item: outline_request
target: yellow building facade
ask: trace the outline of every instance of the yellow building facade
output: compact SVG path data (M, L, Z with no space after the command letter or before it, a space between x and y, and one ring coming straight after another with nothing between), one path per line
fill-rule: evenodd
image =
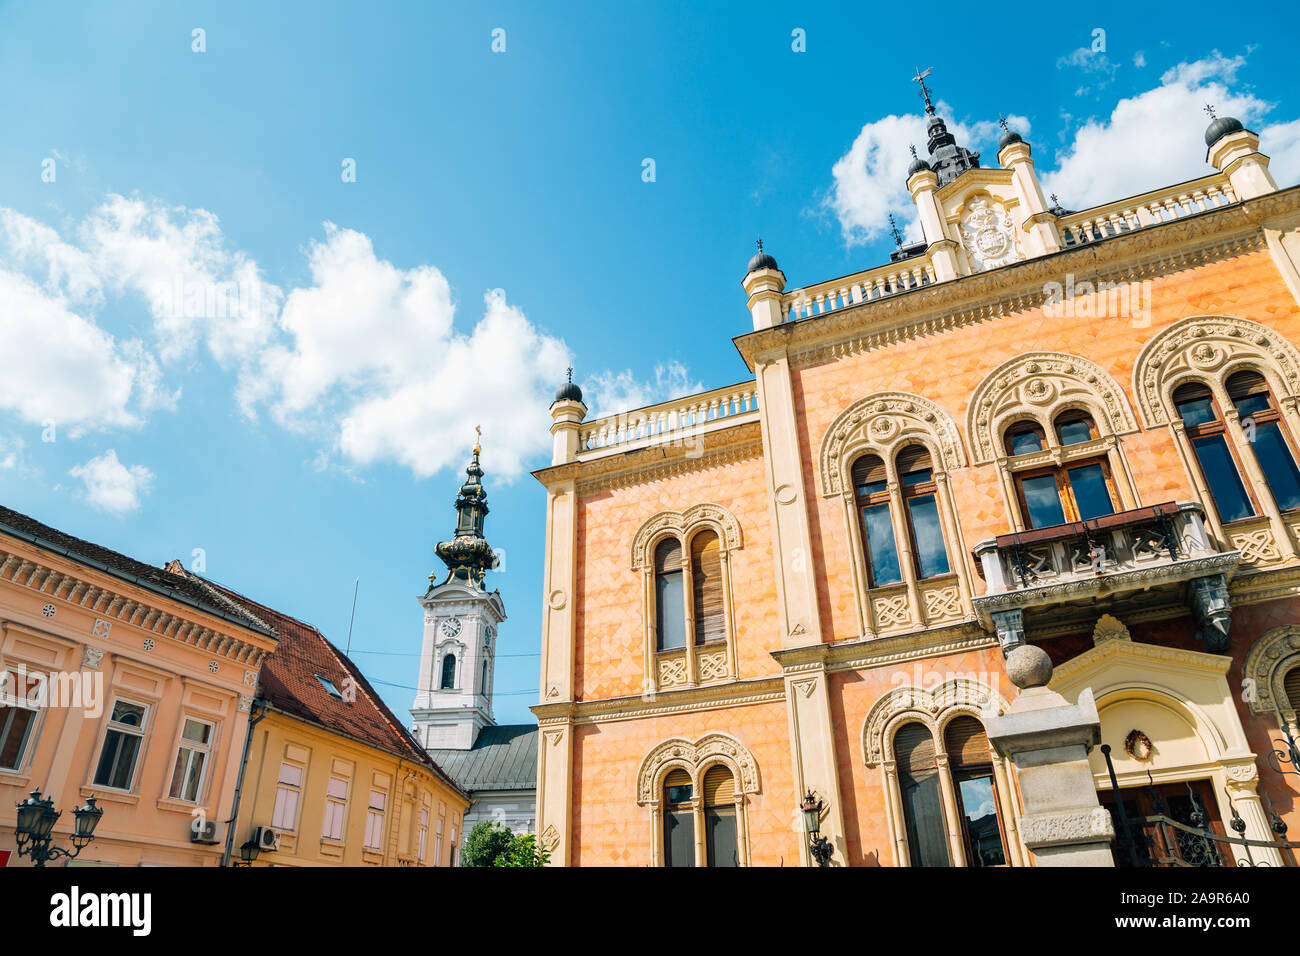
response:
M1256 135L1225 116L1209 128L1204 178L1072 212L1043 198L1028 144L1008 130L991 169L958 144L927 101L928 152L907 174L925 240L860 273L790 290L775 258L760 248L743 281L754 328L733 340L753 379L594 422L576 385L556 392L552 465L535 473L548 495L539 723L538 832L557 865L812 865L816 859L801 806L811 798L830 865L1150 865L1132 847L1159 807L1212 833L1216 863L1284 862L1273 841L1281 825L1300 833L1294 766L1300 656L1300 188L1277 189Z

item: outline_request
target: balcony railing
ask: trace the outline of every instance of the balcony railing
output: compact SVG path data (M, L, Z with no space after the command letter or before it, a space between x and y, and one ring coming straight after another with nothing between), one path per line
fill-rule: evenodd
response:
M806 318L928 285L936 281L935 269L928 255L921 255L786 293L782 299L783 319L789 321Z
M1236 202L1236 196L1226 176L1216 173L1197 180L1164 188L1061 217L1057 222L1063 245L1072 247L1195 214Z
M629 450L653 445L682 444L689 448L698 447L698 437L710 431L758 420L758 400L755 382L750 381L583 423L579 433L579 458L598 457L598 453Z
M1218 551L1206 531L1200 504L1170 502L1127 511L1095 519L1000 536L980 543L973 551L987 585L987 592L972 601L983 615L997 610L1074 601L1105 592L1140 590L1212 574L1232 573L1241 557L1238 551Z

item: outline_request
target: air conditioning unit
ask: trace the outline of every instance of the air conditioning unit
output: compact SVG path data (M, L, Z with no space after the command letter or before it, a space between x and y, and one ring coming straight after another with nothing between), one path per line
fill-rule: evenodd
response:
M280 832L270 827L259 826L254 829L252 838L262 852L275 852L279 850L280 842Z
M192 843L211 845L218 843L217 830L217 821L202 821L196 818L191 825L191 833L190 838Z

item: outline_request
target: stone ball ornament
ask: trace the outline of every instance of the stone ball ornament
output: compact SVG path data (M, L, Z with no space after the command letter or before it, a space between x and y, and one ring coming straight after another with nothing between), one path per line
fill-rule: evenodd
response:
M1013 649L1006 657L1005 668L1010 679L1016 686L1022 689L1044 686L1050 681L1053 673L1053 666L1050 658L1046 651L1035 645L1025 644Z

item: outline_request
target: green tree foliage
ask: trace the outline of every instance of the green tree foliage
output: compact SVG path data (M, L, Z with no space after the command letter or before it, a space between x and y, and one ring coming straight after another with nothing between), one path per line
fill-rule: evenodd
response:
M461 867L490 867L497 865L497 861L507 850L515 838L509 828L492 821L482 821L474 826L469 833L464 850L461 856Z
M548 850L537 844L535 837L531 834L513 837L504 852L496 858L494 865L498 867L543 867L549 860L550 854Z

